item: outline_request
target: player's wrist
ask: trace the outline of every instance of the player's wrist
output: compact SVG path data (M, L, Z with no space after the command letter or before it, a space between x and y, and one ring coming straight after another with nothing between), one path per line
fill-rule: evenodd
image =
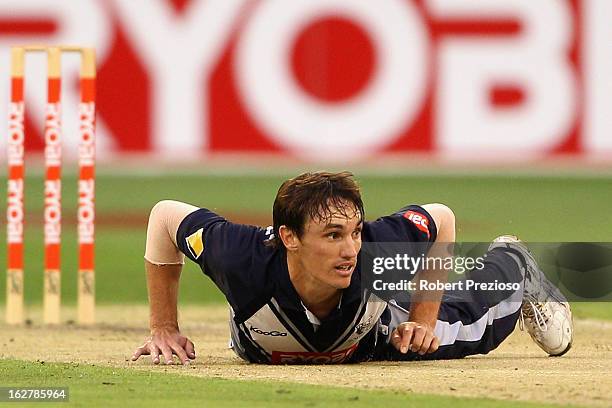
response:
M151 335L158 334L166 332L167 333L179 332L179 327L177 322L158 322L154 323L151 323L150 326Z

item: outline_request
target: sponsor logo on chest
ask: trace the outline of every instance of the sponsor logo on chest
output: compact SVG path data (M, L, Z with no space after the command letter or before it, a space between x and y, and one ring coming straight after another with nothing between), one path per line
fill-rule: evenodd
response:
M358 344L357 343L346 349L329 352L298 352L276 351L272 352L272 364L335 364L342 363L349 359L353 353L357 348Z

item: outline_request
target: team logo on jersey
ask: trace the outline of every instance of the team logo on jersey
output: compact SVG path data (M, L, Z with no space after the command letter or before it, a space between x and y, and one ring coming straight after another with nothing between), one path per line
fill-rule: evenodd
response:
M430 238L429 225L428 227L429 221L424 215L414 211L407 211L403 216L410 221L422 232L426 234L428 239Z
M275 235L274 233L273 226L269 226L265 229L265 233L266 237L265 241L270 241L275 239Z
M369 330L372 324L373 317L371 314L366 321L359 324L355 326L355 332L357 335L361 335Z
M203 236L203 228L201 228L186 238L187 245L191 253L197 260L202 253L204 249L203 239L202 234Z

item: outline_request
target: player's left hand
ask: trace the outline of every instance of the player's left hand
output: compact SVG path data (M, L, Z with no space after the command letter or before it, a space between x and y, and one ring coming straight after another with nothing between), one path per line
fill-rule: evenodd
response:
M404 322L394 329L391 336L391 342L397 350L404 354L410 351L416 352L421 355L434 352L439 348L439 340L434 334L433 328L427 324L414 322Z
M166 364L174 364L173 355L177 356L183 365L188 365L191 360L195 359L195 352L194 343L178 331L178 328L157 328L151 330L151 336L146 340L144 344L136 349L133 354L131 360L134 361L138 360L141 356L150 355L152 362L156 365L160 363L160 356L163 356Z

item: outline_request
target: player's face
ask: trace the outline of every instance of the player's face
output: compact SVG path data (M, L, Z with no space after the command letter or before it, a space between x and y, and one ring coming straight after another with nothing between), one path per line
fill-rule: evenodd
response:
M357 264L357 257L361 247L361 234L363 221L360 212L350 206L344 214L336 209L332 209L331 217L324 220L310 219L306 223L297 253L302 269L316 284L337 289L342 289L349 286L352 274Z

